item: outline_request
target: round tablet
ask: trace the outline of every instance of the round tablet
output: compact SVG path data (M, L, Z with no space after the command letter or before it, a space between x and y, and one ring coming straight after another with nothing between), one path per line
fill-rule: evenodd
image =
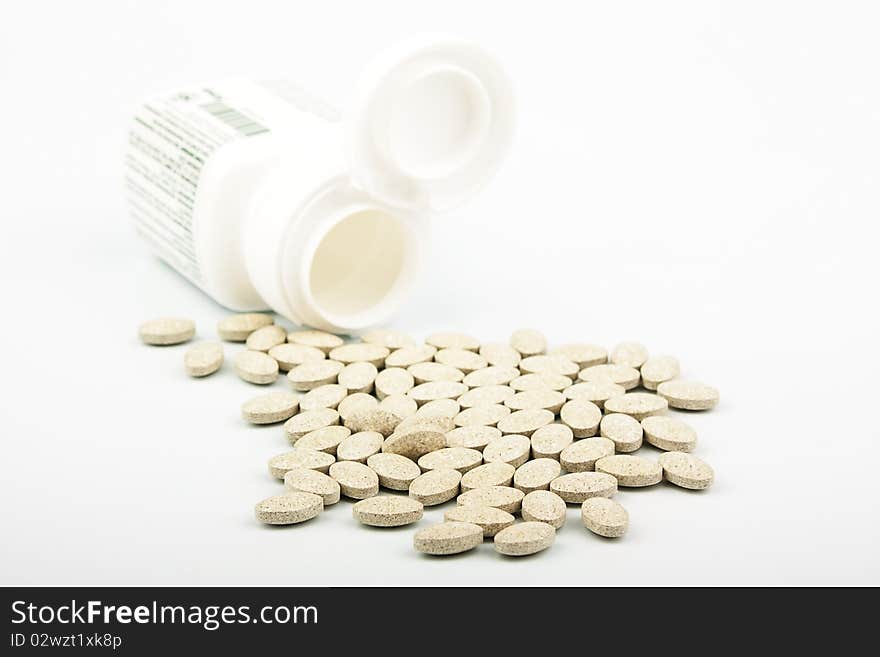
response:
M525 495L522 501L521 513L523 520L528 521L544 522L557 529L563 526L565 522L567 510L565 502L556 494L547 490L536 490Z
M471 489L458 496L457 501L458 506L488 506L498 508L510 513L515 513L520 510L524 493L519 489L501 486L490 486Z
M188 341L195 336L195 323L191 320L183 318L161 318L145 322L139 327L139 337L145 344L163 346L180 344Z
M333 478L316 470L299 467L294 467L287 471L284 476L285 488L291 491L296 491L310 493L321 496L324 507L337 503L340 498L340 486Z
M401 422L401 418L390 412L377 407L377 408L368 409L354 412L345 420L345 426L349 428L354 433L365 431L373 431L381 434L386 437L390 435Z
M532 457L536 459L541 458L552 458L558 460L561 452L569 445L573 442L573 432L567 425L554 423L547 425L536 430L531 437L531 445Z
M479 340L467 334L455 332L437 332L427 337L425 341L426 343L439 349L458 348L473 351L478 351L480 344Z
M512 525L496 534L494 538L495 551L507 556L524 556L534 554L550 547L555 539L555 530L551 525L541 522L528 521Z
M426 472L418 477L409 486L409 496L419 501L426 506L431 506L441 504L452 499L458 494L462 474L456 470L450 469L435 469Z
M459 427L446 433L446 444L450 447L462 447L474 449L482 451L491 441L501 437L501 432L495 427L475 425L471 426Z
M218 322L217 327L218 335L222 340L234 342L244 342L251 333L260 328L273 324L273 319L271 315L259 313L245 313L228 316L222 319Z
M550 491L556 494L567 503L580 503L592 497L612 497L617 491L617 479L609 474L598 472L577 472L563 475L553 480L550 484Z
M284 429L289 440L294 443L300 438L308 433L324 427L338 424L339 420L339 415L334 409L317 409L315 410L301 412L287 420L284 425Z
M537 490L548 490L550 482L558 477L561 473L561 466L559 461L548 458L540 458L526 462L517 469L513 481L513 486L527 494Z
M517 391L525 391L539 389L548 389L557 391L561 391L572 385L572 379L564 375L549 373L539 373L537 374L528 374L516 377L509 381L509 387Z
M444 512L444 520L448 521L473 523L481 527L484 537L488 538L494 536L503 529L515 523L515 517L511 514L495 507L473 506L458 506Z
M365 431L363 432L355 433L343 439L338 446L336 454L338 461L354 461L362 463L366 463L369 457L380 452L385 438L379 432Z
M376 396L381 400L388 396L402 394L406 393L415 386L414 378L406 369L393 367L384 369L376 375L374 385L375 383Z
M594 382L604 381L617 384L628 390L638 386L640 379L640 375L638 370L631 367L618 364L605 364L588 367L581 370L578 375L579 381Z
M679 376L680 368L678 360L670 356L658 356L649 358L640 368L643 386L650 390L656 390L660 383L672 380Z
M266 354L258 351L245 350L240 352L235 356L234 363L234 367L236 372L241 379L254 384L263 385L274 383L278 376L278 366L277 362Z
M184 366L187 372L190 376L198 378L207 376L219 370L223 363L224 359L223 347L218 341L203 341L194 345L187 350L184 355Z
M295 390L302 391L307 391L320 386L337 382L338 375L345 366L336 360L313 360L302 363L290 370L287 375L288 381Z
M466 374L470 372L488 367L488 363L485 358L472 351L461 349L448 348L446 349L440 349L434 356L436 363L452 367Z
M341 401L348 395L348 391L344 386L337 384L326 384L312 389L299 399L300 407L302 411L311 411L325 408L336 409Z
M286 525L300 523L311 519L320 514L323 509L322 497L314 494L305 492L290 491L284 494L267 498L259 502L255 507L255 515L257 520L265 524L278 525Z
M580 369L606 363L608 358L608 351L603 347L591 344L579 343L561 346L551 351L551 354L557 354L562 356L577 364Z
M338 336L323 331L315 330L299 330L291 332L287 335L288 342L314 347L319 349L326 353L344 343L343 339Z
M581 509L582 520L586 528L598 535L610 538L618 538L624 535L628 527L629 518L626 510L618 503L607 498L597 497L585 500Z
M708 488L714 481L714 472L710 466L694 455L680 452L668 452L661 455L658 461L663 470L664 477L671 483L680 487L693 490L700 490Z
M428 426L415 425L398 432L396 432L387 438L382 447L383 452L395 454L399 454L415 461L425 454L441 449L447 445L444 433Z
M662 480L662 468L659 463L646 458L629 454L616 454L599 459L595 464L596 472L608 474L616 478L619 486L630 487L641 487L655 485Z
M376 409L379 404L378 400L371 395L364 393L354 393L349 395L339 403L337 409L343 422L347 421L351 416L358 412Z
M461 553L475 548L483 542L483 531L481 527L472 523L447 521L436 525L419 530L414 536L413 541L415 549L420 552L432 555L441 556Z
M618 344L613 350L610 359L612 363L634 368L640 368L648 357L648 351L644 346L636 342L626 342Z
M616 452L634 452L642 446L643 438L643 431L641 423L628 415L616 413L611 413L604 416L600 424L600 435L613 441Z
M508 399L517 393L507 385L488 385L474 388L465 393L458 398L458 402L462 408L495 404L502 404Z
M459 382L449 381L434 381L415 386L407 394L420 404L439 399L454 399L460 396L466 392L468 388L465 384Z
M296 414L299 404L298 397L292 393L284 391L274 391L253 398L244 403L241 408L242 419L254 424L270 424L284 421Z
M574 437L579 438L589 437L595 435L598 430L599 424L602 418L602 411L592 402L582 399L574 399L567 402L560 410L560 420L572 430Z
M286 372L295 367L309 361L322 360L327 356L324 352L317 348L289 343L283 343L270 348L267 354L278 362L279 369Z
M524 373L540 373L562 375L570 378L578 375L579 369L576 364L563 356L558 355L545 355L531 356L524 358L519 365L519 369Z
M339 445L344 439L351 435L351 431L346 427L338 425L330 425L332 426L323 427L305 434L296 440L295 444L297 448L309 449L327 453L335 456Z
M668 406L667 399L652 393L628 393L605 401L605 410L610 413L622 413L630 416L640 421L647 417L666 413Z
M338 461L330 466L329 475L339 483L342 495L355 499L364 499L378 494L379 483L377 474L364 464L353 461Z
M454 419L455 426L495 426L502 419L511 414L511 409L503 405L495 404L493 405L477 406L466 409L460 412Z
M385 360L385 367L390 368L390 367L405 368L417 363L428 362L432 360L437 349L429 345L421 345L412 347L403 347L392 352Z
M471 372L464 377L463 382L466 386L473 388L492 385L505 385L520 376L520 372L516 367L502 366L491 366Z
M367 393L371 392L378 374L378 370L374 364L367 362L356 362L347 365L341 370L338 376L338 381L340 385L345 387L349 393L362 392Z
M416 346L416 341L411 337L401 332L383 329L375 329L365 333L362 337L363 342L382 346L392 350L408 347Z
M538 389L519 392L504 401L504 405L512 410L545 409L557 414L566 401L566 397L562 393L548 389Z
M385 358L391 354L389 349L380 345L365 343L350 343L336 347L329 352L328 357L344 364L349 364L357 362L369 362L377 368L384 366Z
M543 409L528 409L514 412L498 421L497 427L505 434L517 434L525 436L529 436L536 430L553 422L555 415L550 411Z
M257 329L250 334L245 341L247 349L258 351L267 352L273 347L285 343L287 335L285 330L282 327L272 324Z
M625 394L626 390L624 387L610 381L582 381L566 388L563 392L564 396L568 399L582 399L596 404L599 408L603 408L605 401L611 398Z
M463 474L472 469L482 464L482 453L476 450L462 447L447 447L424 455L418 459L418 466L424 471L439 469L454 469Z
M331 464L335 462L335 457L329 454L310 449L296 448L294 450L277 455L269 460L268 467L272 477L283 479L287 471L296 467L312 469L327 473Z
M668 401L669 405L674 408L686 410L708 410L714 408L718 403L720 396L716 388L698 382L673 380L662 383L657 387L657 393Z
M520 353L507 344L499 343L484 343L479 350L479 354L486 360L489 365L511 367L516 367L519 363L522 357Z
M376 472L381 486L389 489L407 491L412 482L423 473L415 462L403 456L396 454L382 452L368 457L367 465Z
M526 462L529 458L531 448L531 444L529 438L523 435L517 434L509 434L491 441L483 450L483 458L486 463L497 462L506 463L516 468Z
M403 419L414 416L418 409L418 403L410 397L404 394L395 394L383 398L379 405L379 409L389 412L398 417Z
M455 367L438 362L424 362L409 366L406 371L413 376L416 385L430 382L441 381L447 381L460 382L465 376L463 372Z
M547 347L547 339L542 333L534 329L519 329L513 332L509 340L510 346L524 357L529 357L546 353Z
M646 418L641 422L646 442L664 451L692 452L697 442L697 436L695 430L680 419L666 416L652 416Z
M462 492L479 488L496 486L509 487L512 482L516 469L515 467L507 463L501 462L489 462L474 468L463 475L460 484Z
M567 472L579 472L594 471L596 460L615 454L614 444L611 440L601 437L593 437L576 441L564 449L560 455L560 463Z
M424 509L423 505L417 500L403 496L381 495L362 500L353 505L353 516L359 522L368 526L381 527L396 527L408 525L416 522L423 517Z

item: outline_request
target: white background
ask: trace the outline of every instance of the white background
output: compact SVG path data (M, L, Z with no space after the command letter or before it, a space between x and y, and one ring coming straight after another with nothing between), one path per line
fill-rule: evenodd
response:
M0 584L879 584L880 541L877 266L880 205L879 9L873 2L389 2L178 2L4 2L0 11L0 177L3 223L0 254L2 356ZM472 38L498 54L515 82L519 101L518 136L508 162L485 194L437 223L433 257L418 292L393 325L418 336L446 327L497 341L519 326L541 327L553 342L641 340L654 352L678 355L687 375L719 386L723 403L712 413L687 416L701 436L697 453L716 468L717 484L703 495L663 486L617 496L631 514L631 532L615 543L584 531L574 506L552 550L526 560L501 559L488 543L474 553L444 560L419 556L411 547L413 529L371 530L355 524L345 501L310 523L282 530L260 527L251 516L254 502L280 490L264 463L287 446L280 427L252 428L239 419L239 404L258 391L226 370L206 380L189 380L182 371L182 347L159 349L138 344L136 326L149 317L181 314L197 319L200 337L210 337L223 310L145 252L127 220L121 192L121 159L128 118L138 99L150 92L233 73L288 78L342 105L364 61L390 43L419 31L446 31ZM434 508L421 527L443 515Z

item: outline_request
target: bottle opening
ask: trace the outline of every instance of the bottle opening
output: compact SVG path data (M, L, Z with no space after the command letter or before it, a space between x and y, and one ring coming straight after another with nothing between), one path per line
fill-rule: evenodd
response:
M414 254L417 245L410 230L402 220L382 210L368 209L346 215L330 226L318 243L312 256L308 278L308 289L317 312L334 325L356 330L384 321L396 308L409 287Z

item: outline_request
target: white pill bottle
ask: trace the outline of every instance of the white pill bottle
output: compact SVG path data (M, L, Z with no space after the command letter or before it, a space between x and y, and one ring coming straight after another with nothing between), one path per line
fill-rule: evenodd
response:
M342 333L355 333L388 320L409 293L428 242L430 216L467 200L492 177L509 148L514 124L514 102L509 80L492 57L474 45L453 39L421 37L393 48L368 65L344 117L289 85L231 78L150 99L138 109L131 128L126 155L126 188L130 211L139 232L158 255L222 305L237 311L271 309L299 324Z

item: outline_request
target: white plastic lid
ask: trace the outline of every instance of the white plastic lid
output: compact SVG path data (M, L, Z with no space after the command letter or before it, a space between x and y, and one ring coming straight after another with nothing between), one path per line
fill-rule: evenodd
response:
M463 41L440 37L420 37L394 47L369 64L360 79L356 97L347 117L351 177L357 187L388 204L413 210L438 211L447 210L471 197L492 177L503 159L511 142L515 119L513 92L507 76L493 58L480 48Z

